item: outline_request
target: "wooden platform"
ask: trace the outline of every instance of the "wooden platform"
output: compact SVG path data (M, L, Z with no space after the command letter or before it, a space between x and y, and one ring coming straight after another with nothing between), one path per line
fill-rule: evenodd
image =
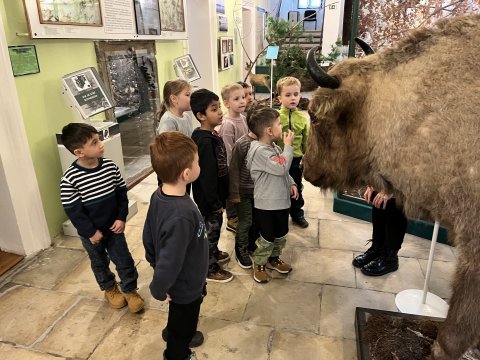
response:
M0 276L4 274L9 270L12 268L24 258L24 256L8 253L0 250Z

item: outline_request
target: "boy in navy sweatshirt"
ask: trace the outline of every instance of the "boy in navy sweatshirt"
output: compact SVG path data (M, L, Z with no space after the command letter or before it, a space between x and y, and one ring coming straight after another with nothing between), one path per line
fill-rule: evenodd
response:
M200 307L206 292L205 284L208 266L208 246L203 219L197 207L186 192L187 185L198 178L200 171L197 147L191 138L179 132L165 132L155 137L155 143L150 145L152 167L163 184L152 194L143 232L143 242L147 260L154 269L154 273L150 288L152 296L160 301L169 300L169 311L167 327L167 345L163 359L172 360L183 360L195 358L194 353L189 349L189 345L196 334Z
M136 291L138 274L133 260L127 245L124 233L126 219L128 212L128 202L126 185L116 164L111 160L102 157L104 153L104 146L95 128L87 124L79 123L72 123L63 127L61 138L63 145L73 154L79 158L65 171L60 183L61 201L66 213L77 230L83 245L89 256L92 270L99 285L111 307L118 309L128 305L129 310L136 313L143 309L144 301ZM120 286L122 292L119 291L114 274L109 269L110 258L114 262L121 281Z

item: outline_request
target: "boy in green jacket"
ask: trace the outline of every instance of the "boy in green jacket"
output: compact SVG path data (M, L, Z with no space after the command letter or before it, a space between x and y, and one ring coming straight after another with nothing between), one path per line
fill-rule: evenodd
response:
M291 199L290 215L294 224L304 228L308 227L309 223L305 218L303 209L304 201L302 194L303 187L302 182L303 170L301 165L301 161L306 148L308 133L308 120L297 108L300 98L300 93L301 83L297 78L288 76L280 79L277 83L277 92L281 107L279 112L283 132L286 133L290 130L294 133L293 147L294 151L293 158L289 173L296 183L298 191L298 199ZM284 145L282 141L278 141L278 145L283 149Z

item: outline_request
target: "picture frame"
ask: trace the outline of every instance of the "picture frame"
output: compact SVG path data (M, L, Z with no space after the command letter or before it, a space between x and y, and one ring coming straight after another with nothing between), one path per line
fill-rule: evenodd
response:
M186 32L185 24L184 5L183 0L159 0L160 11L161 25L161 31Z
M224 37L219 37L218 42L218 66L220 70L226 70L234 65L234 55L233 48L234 50L233 41L233 37L229 36Z
M228 52L233 52L233 39L228 39L228 43L227 41L228 47Z
M225 14L225 0L216 0L216 13Z
M161 35L161 21L159 4L158 0L135 0L134 4L137 34L142 35Z
M187 54L174 60L174 64L175 70L178 76L188 82L192 82L201 78L197 68L190 54Z
M100 0L37 0L37 6L40 24L70 25L91 26L99 27L103 26L101 7L100 4Z
M87 119L92 116L107 110L114 106L113 101L109 94L107 93L106 88L101 79L96 69L92 67L88 67L65 75L62 78L64 92L68 95L74 106L80 113L83 119Z
M22 45L20 46L9 46L8 50L13 73L14 76L20 76L39 73L40 69L35 45Z
M223 32L228 32L228 21L226 16L220 15L218 17L219 28L218 31Z

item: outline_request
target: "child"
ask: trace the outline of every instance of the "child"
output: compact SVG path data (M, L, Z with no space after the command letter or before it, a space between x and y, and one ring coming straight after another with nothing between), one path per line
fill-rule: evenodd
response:
M167 81L164 86L163 93L163 100L160 111L155 115L155 124L154 124L156 135L166 131L179 131L187 136L191 136L193 129L192 119L189 111L191 110L190 105L191 87L189 83L184 80L177 79L179 80Z
M225 146L221 138L214 128L222 123L222 112L218 96L209 90L201 89L191 94L191 105L193 113L201 124L200 128L194 130L192 137L198 147L201 174L193 184L193 197L204 219L209 243L209 266L207 280L224 283L232 280L233 276L230 272L223 270L218 263L227 262L230 258L228 254L218 249L218 243L223 220L223 212L228 192L228 170Z
M197 179L200 173L197 148L192 139L179 132L166 132L157 136L154 143L150 145L152 167L164 183L152 194L143 232L143 241L146 259L154 269L154 273L150 288L153 297L161 301L169 300L169 311L167 327L167 346L164 352L164 359L172 360L196 358L189 348L189 344L196 333L200 308L203 298L206 293L205 282L208 266L208 242L205 232L205 225L197 207L186 192L186 185Z
M242 114L246 116L246 114L255 104L256 106L256 102L254 99L251 85L247 83L242 81L238 81L237 83L243 87L245 96L246 106L245 110Z
M223 122L219 130L219 134L222 138L226 147L227 157L227 165L229 165L234 144L240 137L246 134L248 130L245 117L242 113L246 108L245 93L243 87L236 83L234 84L224 86L221 93L224 105L228 109L228 113L224 115ZM227 222L226 229L235 233L238 221L238 220L235 208L231 202L227 200L226 206Z
M248 133L237 140L232 152L232 157L229 168L229 200L236 205L238 218L238 222L235 240L235 255L238 263L242 268L247 269L252 268L252 261L249 253L255 251L255 241L258 237L258 232L253 222L253 210L254 206L253 195L254 184L249 171L246 166L246 157L252 141L257 139L256 135L250 130ZM249 130L255 125L251 123L253 107L247 115L247 121Z
M296 183L299 195L297 199L292 199L290 213L293 223L303 228L308 227L309 223L305 218L303 209L304 201L302 194L303 187L302 182L303 171L301 165L302 158L306 148L308 132L308 123L307 119L297 108L300 98L300 92L301 84L299 80L293 77L284 77L277 81L277 92L281 105L280 112L280 116L283 132L290 130L294 133L293 147L294 149L293 159L289 173ZM280 140L279 146L284 147Z
M280 259L281 252L285 245L288 232L288 213L290 205L290 196L295 199L299 196L296 185L289 173L289 169L293 156L293 134L290 130L283 134L284 152L273 142L282 138L282 128L278 112L274 109L266 108L254 112L248 124L252 126L251 131L258 137L258 141L253 141L247 154L247 166L250 170L251 176L254 182L254 221L258 228L260 236L256 243L257 247L253 254L254 267L253 272L254 280L260 283L267 283L271 279L266 272L265 267L276 271L282 274L287 274L292 270L291 266Z
M127 245L124 233L126 219L128 212L128 202L126 185L116 164L111 160L102 157L104 153L104 146L95 128L90 125L82 123L72 123L63 127L61 138L63 145L78 158L65 172L60 182L61 201L66 213L77 230L83 245L89 256L93 273L99 286L105 293L105 297L112 308L118 309L128 305L129 311L136 313L143 309L144 301L136 291L138 274L133 260ZM110 258L115 265L120 279L120 292L114 275L109 268Z

